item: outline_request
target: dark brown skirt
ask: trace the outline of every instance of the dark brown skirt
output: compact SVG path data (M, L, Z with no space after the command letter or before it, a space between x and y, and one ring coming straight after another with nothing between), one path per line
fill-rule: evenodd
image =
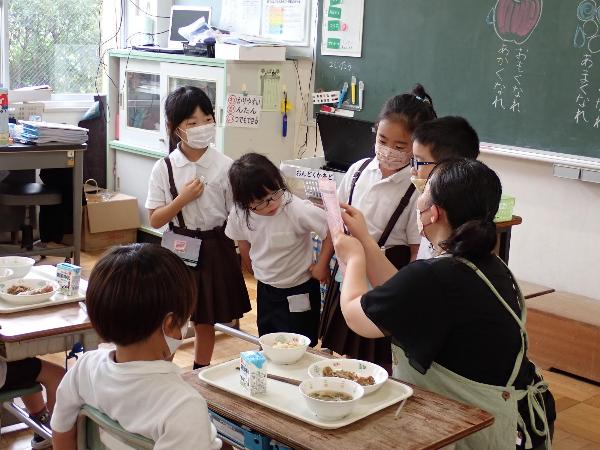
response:
M320 323L319 334L322 347L330 349L341 355L346 355L351 358L366 360L381 365L390 365L392 361L391 354L391 339L387 337L375 339L361 337L348 328L340 307L340 283L334 280L335 276L335 271L327 290ZM391 247L396 251L386 251L386 255L398 269L410 261L410 248L406 246Z
M190 319L197 324L204 324L227 323L240 318L247 312L251 310L251 305L242 272L238 256L235 250L234 242L225 235L223 226L215 229L216 236L202 240L198 267L192 270L198 282L198 299L195 311Z

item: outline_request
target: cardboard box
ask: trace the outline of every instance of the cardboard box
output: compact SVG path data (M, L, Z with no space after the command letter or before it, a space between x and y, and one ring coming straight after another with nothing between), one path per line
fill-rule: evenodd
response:
M137 198L128 195L104 191L102 195L86 195L88 203L83 209L82 240L82 250L89 251L107 248L112 246L136 242L137 234L137 229L140 225Z
M253 46L246 46L233 44L221 43L215 43L215 59L247 61L285 61L286 47L282 46L261 46L257 45Z

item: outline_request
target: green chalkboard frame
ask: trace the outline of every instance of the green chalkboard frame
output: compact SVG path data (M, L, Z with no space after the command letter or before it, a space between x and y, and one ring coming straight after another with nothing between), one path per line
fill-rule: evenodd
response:
M600 8L595 8L594 17L590 19L591 8L584 8L591 0L572 1L556 0L444 0L372 0L365 1L362 58L323 56L320 50L323 19L322 4L319 12L315 90L337 90L354 75L365 83L364 110L356 113L357 118L374 121L383 102L392 95L409 91L416 82L422 83L432 95L438 115L463 115L475 126L482 141L516 147L526 151L542 151L600 159L600 118L596 128L593 124L600 115L600 30ZM535 18L536 6L540 11L540 19L535 23L515 7L528 7L527 13ZM495 101L500 89L503 105ZM585 54L591 54L592 65L586 62ZM586 123L580 113L576 124L576 117L581 110L585 111ZM514 111L510 109L515 98L518 104ZM582 46L581 37L578 26L585 34ZM587 86L582 89L582 79L588 80Z

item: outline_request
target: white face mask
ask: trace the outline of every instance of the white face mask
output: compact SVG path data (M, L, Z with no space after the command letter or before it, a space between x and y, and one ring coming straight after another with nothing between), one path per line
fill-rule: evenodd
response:
M208 147L214 140L216 132L215 123L208 123L208 124L197 126L184 130L178 129L184 133L186 137L185 142L186 144L195 149L202 149Z
M382 144L376 143L375 146L375 152L376 156L382 167L383 167L389 170L398 170L408 165L410 160L411 154L410 152L406 152L388 147Z
M176 351L183 343L183 341L187 332L188 327L189 319L185 321L185 324L181 328L181 333L182 339L177 339L167 335L165 332L163 326L163 336L168 347L171 355L173 355Z
M423 193L425 189L425 187L427 183L427 179L421 179L415 176L411 176L411 181L414 186L419 193Z

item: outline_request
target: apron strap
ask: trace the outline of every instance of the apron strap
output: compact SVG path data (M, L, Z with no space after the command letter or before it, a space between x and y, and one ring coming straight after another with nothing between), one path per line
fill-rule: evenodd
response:
M169 156L163 157L167 167L169 182L170 192L173 201L177 197L178 193L174 180L172 165ZM186 228L186 227L181 209L177 214L178 221L181 228ZM172 222L169 222L170 229L173 229L173 225Z
M547 419L543 394L548 390L549 386L547 382L542 379L540 381L529 386L526 390L518 391L517 401L527 397L527 401L529 414L529 420L534 433L541 437L546 437L546 449L551 450L551 442L549 434L549 425ZM523 431L525 439L525 448L528 449L532 448L531 436L527 430L524 419L519 412L517 420L518 424ZM542 423L543 428L540 430L537 425L536 418L539 418Z
M521 290L516 282L513 274L509 271L514 283L517 287L518 301L521 308L522 317L517 316L510 306L506 302L482 271L474 264L470 261L464 258L456 257L457 260L466 265L476 273L484 282L517 323L520 327L521 343L521 348L518 354L511 374L507 383L507 387L513 385L520 370L525 350L527 340L527 336L524 323L524 302Z

